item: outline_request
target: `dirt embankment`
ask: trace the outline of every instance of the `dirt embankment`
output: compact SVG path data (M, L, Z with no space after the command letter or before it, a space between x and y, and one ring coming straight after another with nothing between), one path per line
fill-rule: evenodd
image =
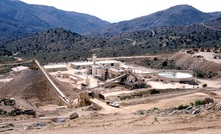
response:
M178 52L169 58L169 60L174 60L176 65L177 66L181 67L185 69L196 69L200 70L204 72L207 72L212 71L218 73L220 70L221 72L221 68L220 64L210 61L208 61L202 58L194 58L189 54L184 51L180 51Z

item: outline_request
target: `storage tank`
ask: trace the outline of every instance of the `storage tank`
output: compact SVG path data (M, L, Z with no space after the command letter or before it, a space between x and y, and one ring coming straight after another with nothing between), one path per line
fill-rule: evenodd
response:
M101 76L103 71L101 67L98 67L97 70L97 75L100 76Z
M193 80L193 76L191 74L182 72L160 72L162 73L158 73L158 78L162 80L169 81L179 82L180 81L186 81L186 80L188 81Z
M85 83L89 88L90 84L90 78L87 77L85 80Z
M88 75L92 74L92 68L89 66L86 67L86 72Z
M93 53L92 60L94 66L96 64L97 56L94 54Z
M97 67L98 66L94 65L92 67L92 74L93 76L97 75Z

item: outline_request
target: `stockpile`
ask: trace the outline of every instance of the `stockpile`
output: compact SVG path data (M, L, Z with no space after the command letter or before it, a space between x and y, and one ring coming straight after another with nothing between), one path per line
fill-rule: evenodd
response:
M59 97L54 93L53 95L50 93L54 91L50 84L48 82L43 75L39 70L26 70L22 72L11 81L2 87L0 89L0 96L2 97L9 98L13 97L17 98L21 98L33 102L34 99L35 101L36 102L40 102L38 103L45 102L50 103L54 102L54 97ZM63 83L59 81L55 78L51 76L50 77L55 84L59 87L62 92L68 96L70 96L70 95L74 97L77 96L78 90L73 90L75 89L71 86L67 84Z
M189 53L188 55L185 51L183 52L184 51L180 51L178 52L172 56L171 57L169 60L174 60L177 67L178 66L179 66L185 69L198 69L205 72L212 71L216 72L221 71L221 67L220 64L209 61L208 61L204 59L193 58Z

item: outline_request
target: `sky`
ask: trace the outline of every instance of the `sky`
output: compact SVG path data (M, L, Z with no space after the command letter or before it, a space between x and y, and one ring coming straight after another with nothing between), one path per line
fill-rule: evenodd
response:
M29 4L35 4L53 6L59 9L65 10L68 11L74 11L76 12L89 14L97 17L103 20L105 20L109 22L117 22L131 19L143 16L148 15L157 11L163 10L175 5L186 4L191 5L196 8L204 12L208 12L221 11L221 1L219 0L20 0Z

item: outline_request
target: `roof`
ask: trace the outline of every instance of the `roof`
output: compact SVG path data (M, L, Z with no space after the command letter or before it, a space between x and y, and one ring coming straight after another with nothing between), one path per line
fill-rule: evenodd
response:
M134 69L133 72L135 73L146 74L151 73L151 72L143 70Z
M90 62L72 62L74 63L70 63L78 66L85 65L92 65L94 63Z
M70 63L75 65L77 66L86 65L84 66L88 65L92 65L94 63L92 62L72 62L74 63ZM116 63L119 61L113 60L106 60L104 61L97 61L96 64L105 64Z
M67 68L67 66L62 64L58 65L45 65L44 67L45 69L56 68Z
M192 75L188 73L176 72L161 72L163 73L158 73L158 75L163 77L170 78L189 78L194 77Z
M101 61L95 62L99 64L100 62L100 64L111 63L117 63L119 61L113 60L104 60L106 61Z
M12 68L12 71L17 72L18 72L28 69L28 67L24 66L19 66Z

